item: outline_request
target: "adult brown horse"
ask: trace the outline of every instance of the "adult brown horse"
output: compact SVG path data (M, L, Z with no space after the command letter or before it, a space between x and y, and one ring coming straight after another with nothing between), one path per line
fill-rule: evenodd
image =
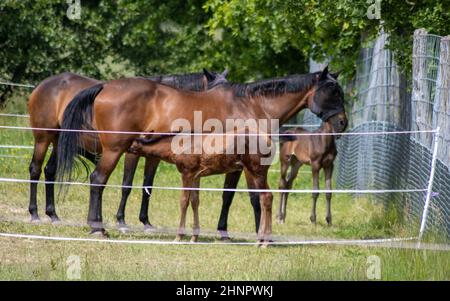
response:
M28 106L31 126L35 128L59 129L61 125L64 111L67 105L77 93L86 88L102 83L101 81L72 73L67 72L45 79L34 89L29 98ZM55 179L57 159L58 131L50 131L34 130L33 133L35 142L33 155L29 170L31 180L39 180L43 164L49 144L53 144L53 149L44 171L46 183L46 213L54 223L59 221L54 204L54 187L52 183ZM148 79L182 89L200 91L212 87L225 81L226 71L222 74L212 73L204 69L204 73L197 73L182 75L155 76ZM124 186L132 185L133 178L139 158L131 154L126 156L123 181ZM37 206L37 183L31 183L29 209L32 221L39 221ZM147 193L143 192L140 220L145 224L149 225L147 210L149 197ZM95 164L97 163L96 153L86 152L79 149L80 153ZM123 188L121 204L125 204L127 198L130 192L130 188ZM120 207L118 214L119 223L124 220L124 206ZM150 160L146 164L146 170L154 168L155 162ZM143 185L148 185L152 180L145 176ZM90 144L96 141L96 136L91 136ZM145 174L153 174L149 172Z
M335 133L342 131L347 121L345 114L337 114L344 111L343 91L326 67L322 72L265 80L248 84L223 84L205 92L191 92L178 90L164 85L138 78L113 80L84 90L78 94L65 110L62 129L81 130L90 127L98 131L102 156L90 178L91 183L88 221L93 233L104 233L102 218L102 195L104 187L122 154L127 151L133 140L138 137L137 132L152 132L159 133L172 131L172 121L182 119L192 126L194 122L194 111L200 111L204 120L214 119L225 124L227 119L235 119L278 120L282 124L292 117L300 110L307 107L324 120L331 119ZM60 142L58 146L58 167L60 178L70 174L77 151L77 146L83 143L88 151L96 153L96 149L89 149L90 144L86 136L76 131L63 131L60 135ZM104 131L120 131L129 133L108 133Z

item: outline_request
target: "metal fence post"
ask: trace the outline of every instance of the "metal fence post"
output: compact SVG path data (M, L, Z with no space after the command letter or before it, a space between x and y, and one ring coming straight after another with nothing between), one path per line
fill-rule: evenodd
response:
M440 130L440 127L437 127L434 137L434 143L432 159L431 164L431 168L429 180L427 190L426 198L422 215L422 218L419 233L419 238L418 236L419 243L418 247L420 248L420 243L423 237L424 232L428 215L429 208L431 200L432 194L432 189L435 171L435 170L437 155L439 140L438 138Z

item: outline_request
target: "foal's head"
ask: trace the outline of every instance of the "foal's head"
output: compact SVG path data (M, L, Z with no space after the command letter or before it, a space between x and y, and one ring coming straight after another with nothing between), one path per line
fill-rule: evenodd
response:
M317 82L314 95L310 100L309 109L325 122L328 121L331 123L334 132L339 133L345 131L348 122L344 106L344 94L341 87L337 81L338 73L333 74L328 72L328 66L319 74L317 74Z
M206 84L205 86L208 90L213 88L213 87L229 82L226 78L228 74L228 70L226 68L222 73L218 73L211 71L206 70L208 69L203 68L203 73L206 80Z
M151 145L165 138L173 136L171 135L162 135L164 136L149 134L141 134L139 138L134 139L130 147L129 146L128 152L139 155L146 155L146 146Z

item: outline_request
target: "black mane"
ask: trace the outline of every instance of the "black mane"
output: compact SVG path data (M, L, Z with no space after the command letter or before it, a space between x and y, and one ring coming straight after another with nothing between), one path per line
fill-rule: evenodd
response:
M251 83L244 84L236 83L225 83L223 86L232 90L236 96L240 97L259 96L277 96L289 93L294 93L309 88L315 84L317 76L320 72L315 73L296 75L292 75L285 77L262 80Z
M160 75L156 76L146 77L145 78L156 82L170 86L174 88L179 89L195 91L200 91L204 90L204 73L191 73L189 74L165 75Z

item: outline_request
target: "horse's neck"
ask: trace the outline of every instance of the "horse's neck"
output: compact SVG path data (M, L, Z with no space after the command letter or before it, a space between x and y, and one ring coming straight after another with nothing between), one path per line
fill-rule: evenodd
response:
M160 141L145 146L145 152L149 155L151 155L157 157L166 161L171 161L173 156L172 157L173 153L171 149L171 144L172 138L165 138Z
M334 143L335 136L333 135L319 135L317 136L310 136L312 137L316 137L316 139L320 139L320 140L327 149ZM331 133L333 132L332 128L330 124L326 122L322 122L320 128L313 132L318 133Z
M265 96L259 98L259 102L264 112L268 115L270 119L279 119L280 126L286 122L290 119L296 114L308 106L308 100L312 94L312 87L303 91L292 93L288 93L277 96Z

